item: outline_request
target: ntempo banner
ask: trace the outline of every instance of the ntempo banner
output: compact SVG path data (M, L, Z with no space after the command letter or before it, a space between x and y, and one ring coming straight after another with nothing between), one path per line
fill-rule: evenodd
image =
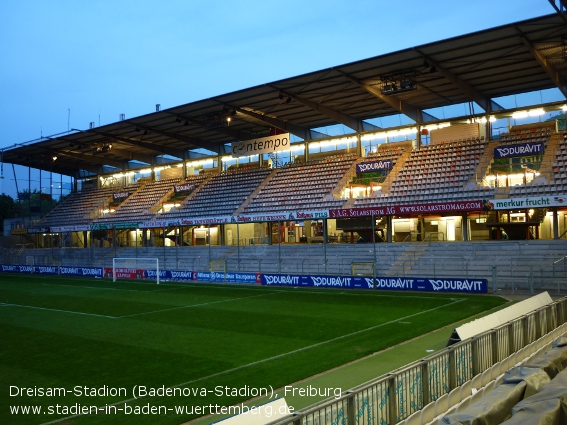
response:
M290 149L291 144L290 139L290 133L286 133L260 138L247 140L239 142L235 142L231 144L233 158L254 155L265 154L275 152L284 151Z

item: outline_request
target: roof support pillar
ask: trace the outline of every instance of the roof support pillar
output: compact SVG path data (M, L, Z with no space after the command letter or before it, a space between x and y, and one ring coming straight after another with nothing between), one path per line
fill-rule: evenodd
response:
M356 137L357 137L356 154L359 157L363 157L363 149L362 144L361 137L360 133L357 132Z

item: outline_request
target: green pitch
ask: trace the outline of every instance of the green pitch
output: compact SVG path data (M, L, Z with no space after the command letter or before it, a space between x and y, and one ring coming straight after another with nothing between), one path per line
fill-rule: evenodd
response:
M0 424L178 424L240 403L266 391L276 390L292 383L497 306L504 302L501 298L458 294L386 292L204 284L184 284L119 281L2 274L0 278Z

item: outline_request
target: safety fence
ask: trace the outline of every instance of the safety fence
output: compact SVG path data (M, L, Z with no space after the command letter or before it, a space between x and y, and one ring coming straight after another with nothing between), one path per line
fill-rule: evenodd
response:
M341 397L327 400L286 417L269 423L269 425L395 425L451 391L543 337L556 337L566 329L557 329L567 322L567 297L555 302L477 336L453 345L439 352L345 392Z

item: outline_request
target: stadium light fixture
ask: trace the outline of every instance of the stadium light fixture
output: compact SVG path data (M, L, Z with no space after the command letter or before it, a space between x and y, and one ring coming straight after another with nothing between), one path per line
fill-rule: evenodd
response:
M298 151L303 151L305 148L305 144L299 144L297 145L291 145L290 150L291 151L293 152Z
M546 112L542 109L544 108L539 108L535 109L528 111L528 115L531 117L544 115L545 113Z
M527 118L529 116L527 111L517 111L512 114L512 118L517 119Z

